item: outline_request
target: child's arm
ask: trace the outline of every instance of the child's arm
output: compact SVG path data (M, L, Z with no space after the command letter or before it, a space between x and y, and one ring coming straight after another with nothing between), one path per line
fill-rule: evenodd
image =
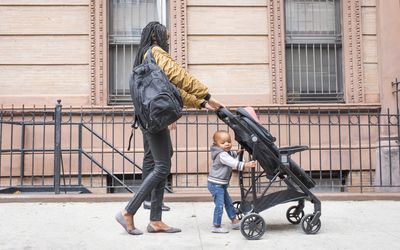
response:
M230 167L233 169L237 169L239 171L243 171L245 167L246 168L253 168L256 166L256 162L254 161L245 162L243 161L239 161L238 157L235 158L226 152L222 152L224 153L221 153L220 158L221 163Z
M222 152L220 155L220 160L222 164L230 167L233 169L238 169L236 170L242 171L245 163L243 161L239 161L237 156L236 158L235 158L230 155L230 154L226 152Z

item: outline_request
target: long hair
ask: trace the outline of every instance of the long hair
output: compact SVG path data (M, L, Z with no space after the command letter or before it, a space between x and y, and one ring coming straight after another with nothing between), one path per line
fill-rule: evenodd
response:
M154 21L147 24L142 31L141 36L140 44L139 47L138 52L136 55L134 63L134 67L142 63L144 55L151 46L156 42L158 46L160 46L164 51L169 52L169 47L168 42L167 31L166 27L158 22Z

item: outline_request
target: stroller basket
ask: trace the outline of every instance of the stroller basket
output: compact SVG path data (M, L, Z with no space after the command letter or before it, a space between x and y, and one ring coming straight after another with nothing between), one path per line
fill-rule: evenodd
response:
M313 195L309 189L313 188L315 184L314 180L294 161L290 158L291 154L308 149L308 146L294 146L278 148L274 143L277 139L272 136L270 132L261 125L255 112L251 107L243 108L239 108L234 116L228 109L222 107L216 111L218 117L234 131L235 139L252 157L252 159L257 161L262 168L263 172L256 175L253 168L251 172L251 186L248 188L244 186L243 178L243 173L239 171L239 182L241 194L241 201L234 202L236 207L237 217L242 220L241 229L242 234L248 239L258 239L265 233L265 221L258 213L273 206L287 202L298 201L298 205L290 207L287 211L286 216L290 223L295 224L301 223L304 232L308 234L314 234L318 232L321 226L320 215L321 217L321 204L318 198ZM288 189L267 194L267 192L271 185L279 179L285 182ZM263 192L257 192L258 187L255 181L265 175L269 183ZM314 211L312 214L304 215L304 200L310 200L314 205Z

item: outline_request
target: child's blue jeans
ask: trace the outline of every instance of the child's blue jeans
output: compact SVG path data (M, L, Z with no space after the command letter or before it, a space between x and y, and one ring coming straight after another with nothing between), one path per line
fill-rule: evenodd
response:
M212 195L213 197L215 206L213 218L213 222L214 226L220 226L222 218L224 205L228 216L231 220L235 218L236 215L234 206L233 206L231 198L227 190L228 186L228 184L224 185L211 183L212 182L208 182L208 189Z

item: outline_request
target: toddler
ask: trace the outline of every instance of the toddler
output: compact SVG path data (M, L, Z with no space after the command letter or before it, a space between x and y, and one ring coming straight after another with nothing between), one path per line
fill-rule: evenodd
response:
M227 190L233 169L240 171L242 171L246 168L253 168L257 165L255 161L246 162L238 160L238 152L231 151L232 146L230 134L226 131L217 131L213 136L213 144L211 147L212 161L213 159L212 167L208 176L208 189L212 195L214 200L215 206L213 218L213 226L212 233L228 233L229 231L221 226L222 215L224 205L229 219L230 217L232 229L239 229L240 225L240 221L235 218L236 216L235 210L230 196Z

